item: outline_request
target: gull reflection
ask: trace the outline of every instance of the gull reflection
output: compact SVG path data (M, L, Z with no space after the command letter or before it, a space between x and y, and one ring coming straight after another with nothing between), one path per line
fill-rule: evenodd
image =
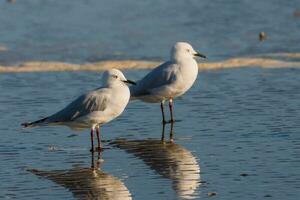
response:
M148 139L146 140L133 140L119 139L113 142L112 141L112 145L124 150L129 153L133 154L138 158L144 161L150 168L154 170L159 174L166 178L171 179L173 183L173 188L176 192L178 196L182 198L189 199L196 198L195 193L196 189L200 186L201 182L200 177L200 167L196 159L191 152L184 148L180 145L173 142L173 124L171 124L170 137L170 141L165 141L165 126L163 126L162 135L161 140Z
M72 195L76 198L86 200L123 200L132 199L129 191L122 181L115 177L101 171L99 162L96 163L95 167L94 160L94 156L92 153L92 161L91 168L76 168L68 170L41 171L34 169L29 171L35 174L40 176L45 177L62 186L66 188L74 194ZM98 161L99 161L101 157L101 153L98 153Z

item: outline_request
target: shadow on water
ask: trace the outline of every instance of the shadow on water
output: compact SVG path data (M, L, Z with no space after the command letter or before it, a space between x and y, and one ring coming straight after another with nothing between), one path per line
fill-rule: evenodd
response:
M89 200L94 199L103 200L107 200L111 199L118 200L132 199L130 192L121 180L109 174L105 173L101 171L100 166L101 155L102 154L98 153L98 159L95 166L94 156L94 152L92 155L91 168L76 168L68 170L63 170L45 171L33 169L29 170L31 172L36 175L44 177L64 187L73 193L73 196L78 199Z
M165 178L172 180L173 185L172 187L175 191L179 197L184 198L190 199L198 196L196 189L201 185L200 168L196 158L192 154L190 151L178 144L174 143L173 138L173 124L171 124L170 135L170 140L166 142L165 135L165 125L163 126L162 131L162 135L161 140L150 139L142 140L134 140L118 139L112 142L111 141L111 145L124 150L128 153L133 155L142 160L152 169Z

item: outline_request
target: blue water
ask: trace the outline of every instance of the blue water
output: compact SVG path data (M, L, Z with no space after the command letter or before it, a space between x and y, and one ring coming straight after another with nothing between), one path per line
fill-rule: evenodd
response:
M210 60L215 60L268 53L285 52L299 52L300 34L300 17L296 17L300 9L300 2L296 0L283 1L279 0L242 0L238 1L232 0L201 0L172 0L164 1L156 0L148 1L126 0L79 0L75 1L65 0L58 1L52 0L15 0L15 3L8 3L3 0L0 3L0 46L6 47L7 51L0 51L0 63L5 64L35 60L49 61L60 61L76 63L89 62L111 59L142 59L161 60L168 57L170 48L176 41L189 41L194 47L208 56ZM263 42L259 42L258 33L264 31L268 38Z
M159 104L147 104L140 102L131 102L119 118L102 127L103 142L106 148L102 155L90 155L89 130L78 134L65 127L48 127L29 129L22 129L19 124L46 116L62 108L79 95L101 85L101 72L82 72L12 73L0 74L0 199L192 199L275 199L295 200L300 198L300 135L300 70L291 68L273 69L263 69L255 67L201 72L193 88L185 95L175 100L175 118L179 121L174 124L173 131L174 142L169 142L170 124L165 126L165 141L161 143L162 131L160 108ZM7 65L29 61L58 61L76 63L94 62L102 60L136 59L143 60L163 60L169 57L169 48L177 41L189 41L195 48L208 56L208 62L236 57L252 56L283 52L298 53L300 38L299 1L264 0L216 1L204 0L143 1L115 0L111 1L87 0L68 1L40 0L15 0L14 4L3 0L0 4L0 65ZM137 80L145 74L148 70L126 70L126 77ZM268 37L262 43L258 39L258 34L263 30ZM91 165L98 166L92 171ZM216 194L213 198L208 194Z
M299 148L300 84L300 71L293 69L270 69L248 68L201 72L193 88L184 96L175 101L175 116L179 121L174 124L174 144L168 144L170 125L165 126L165 144L160 142L162 131L160 108L158 104L147 104L139 102L131 102L123 115L102 128L102 133L106 149L103 153L99 174L104 173L121 183L133 199L183 199L187 198L206 199L209 192L217 192L216 198L225 199L263 199L270 195L272 199L299 199ZM97 192L93 187L77 188L66 184L63 178L58 184L55 178L38 176L28 170L34 169L54 174L59 170L68 177L77 178L79 183L86 181L78 176L71 176L74 170L84 171L91 166L90 144L88 131L77 134L64 127L51 127L28 129L23 129L18 125L22 122L33 120L47 115L61 108L77 95L99 86L101 73L87 72L63 72L59 73L37 73L3 74L0 77L1 94L0 99L1 110L0 127L1 136L0 149L0 179L0 198L35 199L73 199L76 192ZM142 76L147 70L130 70L125 72L126 76L135 79ZM190 181L191 189L181 189L183 181Z

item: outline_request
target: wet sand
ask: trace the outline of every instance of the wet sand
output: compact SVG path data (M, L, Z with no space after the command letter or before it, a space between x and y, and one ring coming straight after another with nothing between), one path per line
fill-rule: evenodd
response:
M32 72L62 71L101 71L113 68L117 68L122 70L127 69L146 69L153 68L157 66L163 62L140 60L109 60L105 61L92 63L80 64L76 64L60 62L44 62L38 61L34 62L26 62L18 65L12 66L0 66L0 73L9 73ZM198 65L200 70L214 70L230 68L251 67L274 68L300 68L300 61L291 61L285 59L290 58L298 58L300 57L299 53L278 53L276 54L270 54L266 55L270 58L258 57L246 57L234 58L222 61L216 62L210 62L206 60L200 61Z

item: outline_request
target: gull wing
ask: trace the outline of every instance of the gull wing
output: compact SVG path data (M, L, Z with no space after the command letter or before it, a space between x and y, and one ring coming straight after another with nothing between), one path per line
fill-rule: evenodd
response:
M143 96L149 94L151 94L151 90L161 87L167 84L169 84L176 79L176 73L175 73L178 69L177 64L176 64L169 61L162 64L156 68L154 69L144 77L144 78L137 82L137 85L131 86L130 88L131 96L134 97Z
M106 88L101 88L103 89L96 90L83 95L79 97L63 109L49 117L47 120L48 123L55 122L53 123L60 122L73 121L80 117L81 117L94 111L104 111L107 107L108 93Z

